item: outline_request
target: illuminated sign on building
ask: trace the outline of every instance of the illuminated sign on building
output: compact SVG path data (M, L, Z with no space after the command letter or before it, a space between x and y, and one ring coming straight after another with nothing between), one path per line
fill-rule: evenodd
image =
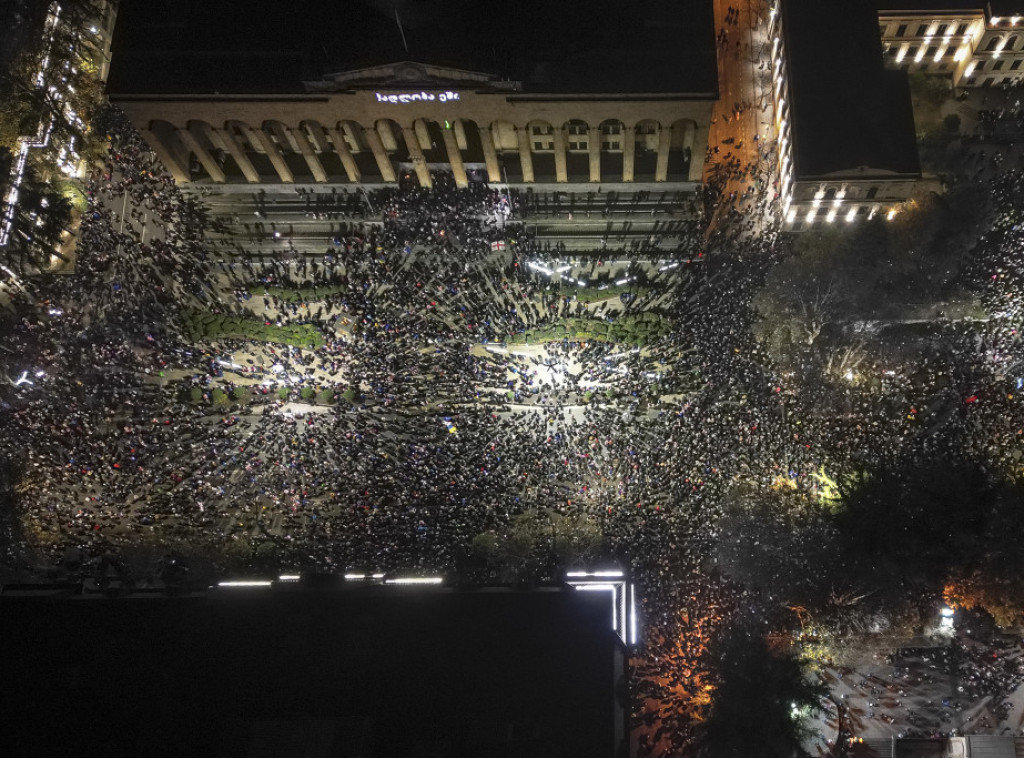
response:
M413 102L438 101L442 103L461 100L458 92L448 91L437 93L429 93L425 91L417 93L386 94L379 92L375 92L376 97L378 102L397 104L404 104Z

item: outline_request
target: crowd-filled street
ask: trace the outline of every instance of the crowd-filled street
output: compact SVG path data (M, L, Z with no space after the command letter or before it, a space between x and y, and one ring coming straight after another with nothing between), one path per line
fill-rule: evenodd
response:
M1020 204L1024 171L969 139L962 151L968 178L990 192L991 218L958 282L986 306L986 319L938 319L925 330L900 322L880 325L856 343L861 359L840 373L823 368L820 353L801 351L787 365L755 331L755 300L770 270L793 253L794 240L775 226L774 146L763 128L763 91L737 87L735 107L714 132L704 215L695 200L663 194L528 193L476 183L458 189L451 174L435 171L431 190L405 175L397 186L353 189L299 186L259 191L176 185L120 111L107 106L91 126L109 145L103 163L90 167L74 267L8 284L0 360L7 378L0 411L5 476L18 501L2 561L6 578L75 577L151 588L222 576L284 571L441 573L470 580L525 584L556 579L571 565L620 564L639 587L644 640L634 660L634 747L643 755L673 755L692 738L716 682L708 649L740 617L776 624L782 613L800 611L771 596L785 571L814 574L801 553L754 583L735 566L735 548L752 535L737 533L737 502L779 499L826 510L850 477L937 461L969 461L994 478L1019 476L1024 443L1019 332L1022 278ZM1021 680L1018 645L958 639L948 645L904 650L864 663L822 669L833 696L809 745L822 752L851 737L1021 732L1009 713ZM529 562L479 550L486 537L500 544L525 515L598 537L536 542ZM720 56L756 71L757 14L728 7L721 10Z

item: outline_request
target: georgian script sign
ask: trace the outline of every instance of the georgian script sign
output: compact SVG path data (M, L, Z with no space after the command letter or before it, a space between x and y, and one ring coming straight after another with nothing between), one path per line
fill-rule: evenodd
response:
M458 92L448 91L437 93L433 93L422 91L418 93L409 93L387 94L379 92L375 92L376 98L378 102L394 104L405 104L415 102L437 101L442 103L461 100Z

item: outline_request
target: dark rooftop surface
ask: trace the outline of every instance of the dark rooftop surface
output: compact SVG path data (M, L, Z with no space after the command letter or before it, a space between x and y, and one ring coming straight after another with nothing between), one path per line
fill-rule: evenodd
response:
M795 178L814 177L860 167L903 174L920 174L920 168L908 82L905 72L884 69L877 15L869 3L862 0L823 3L819 0L786 0L782 3L783 25L789 61Z
M222 590L205 597L142 599L0 599L0 630L5 644L0 744L9 756L323 756L580 757L612 756L614 749L614 652L618 643L610 625L608 597L603 593L415 590L399 589L296 591Z
M109 89L114 94L300 92L302 80L317 80L326 74L407 60L494 74L500 78L523 82L525 92L584 93L718 93L712 0L589 0L585 4L527 0L492 4L475 0L308 0L233 3L208 0L123 0L114 37ZM406 51L395 15L396 7L408 46Z

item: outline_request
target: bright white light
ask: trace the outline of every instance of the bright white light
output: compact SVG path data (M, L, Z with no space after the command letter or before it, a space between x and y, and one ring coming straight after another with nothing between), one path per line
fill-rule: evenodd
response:
M620 570L598 570L600 571L587 572L577 571L571 572L567 572L566 577L586 577L590 576L597 577L622 577L624 573Z
M887 220L891 221L892 220L894 219L897 214L897 213L896 209L890 209L887 214Z
M827 223L833 223L836 217L836 211L833 209L827 213L826 218Z
M50 308L47 313L52 316L56 316L63 315L63 311L58 308Z
M271 580L240 580L236 581L224 581L218 582L218 586L223 587L267 587L272 585Z
M381 579L385 576L384 575L383 573L374 573L373 575L372 573L372 578L377 579Z
M848 223L854 221L856 216L856 208L851 208L846 215L846 220Z
M629 643L633 644L637 644L637 624L635 598L635 585L631 584L630 587L630 628Z
M300 580L300 575L284 574L279 576L279 581L284 582L296 582Z
M940 610L940 615L945 618L952 618L955 614L955 610L947 606L943 606Z
M443 583L443 577L409 577L405 578L398 578L385 580L384 584L403 585L437 585Z
M584 286L584 287L588 286L588 282L587 282L583 280L577 280L577 282L580 286Z
M344 580L363 580L367 578L367 575L365 574L346 573L344 576Z
M619 286L629 283L632 279L630 277L626 277L615 282L616 285Z
M815 220L816 214L816 209L812 209L808 211L805 217L807 223L811 223Z
M663 272L677 267L680 264L677 262L660 267L659 271Z
M571 265L566 265L556 269L557 272L562 273L571 269Z
M275 364L271 367L271 371L278 374L283 373L285 370L284 366L280 364Z
M35 384L28 377L28 370L22 372L21 376L14 382L14 386L20 386L24 384Z

